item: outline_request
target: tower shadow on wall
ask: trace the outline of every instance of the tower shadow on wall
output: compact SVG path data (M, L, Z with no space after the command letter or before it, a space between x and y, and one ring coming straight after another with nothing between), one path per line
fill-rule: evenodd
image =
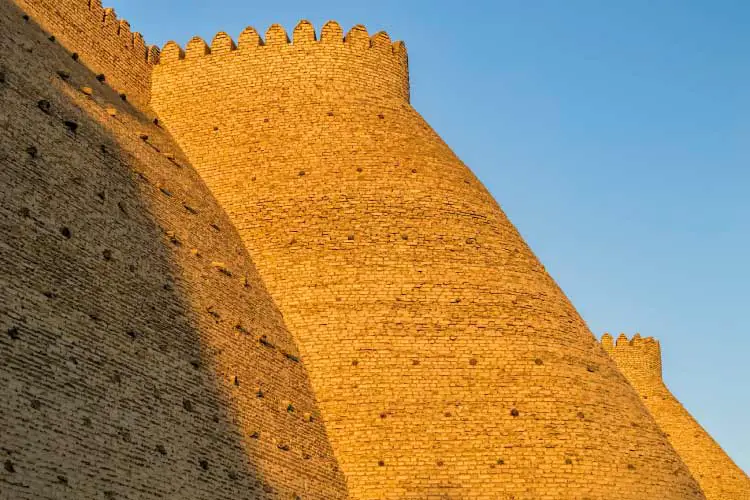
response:
M0 418L3 428L0 438L0 498L270 498L281 491L263 478L264 451L271 447L283 454L283 443L263 446L260 433L262 410L239 416L232 391L239 386L238 376L226 373L222 353L232 339L218 310L238 298L222 273L206 271L206 262L189 244L198 241L209 252L228 252L227 235L212 235L220 226L201 218L197 209L175 199L192 181L189 173L182 185L166 188L157 179L166 164L179 170L179 155L164 155L157 143L169 141L152 123L152 138L129 129L137 112L9 2L0 3L0 186ZM194 200L204 216L223 217L210 198ZM278 328L278 314L259 325L259 329ZM255 392L259 380L247 380L247 390ZM252 314L250 302L246 311L239 304L237 314ZM289 458L271 458L282 465ZM337 478L335 463L329 466Z

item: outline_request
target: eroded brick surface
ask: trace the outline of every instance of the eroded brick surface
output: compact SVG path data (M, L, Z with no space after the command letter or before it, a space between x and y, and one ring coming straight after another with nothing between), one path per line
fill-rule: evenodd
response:
M630 339L622 333L616 341L608 333L602 337L602 345L641 396L645 405L702 488L708 500L719 500L750 499L750 479L731 459L680 403L669 390L662 377L661 351L659 342L651 337L641 338L639 334Z
M0 358L0 495L3 500L44 499L239 499L346 498L344 481L332 453L303 363L279 312L266 291L234 228L170 135L153 123L153 113L142 105L138 110L118 94L140 92L126 85L114 90L84 63L97 56L87 53L88 42L66 49L12 3L2 0L0 6ZM86 2L56 1L54 12L65 19L79 15Z

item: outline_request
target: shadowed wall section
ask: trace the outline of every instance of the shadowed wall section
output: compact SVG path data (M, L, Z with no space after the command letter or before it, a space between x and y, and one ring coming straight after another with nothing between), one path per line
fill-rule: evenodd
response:
M153 74L152 104L238 229L303 352L336 455L346 475L353 499L646 499L703 499L702 493L635 393L484 187L409 104L407 60L403 43L393 44L383 32L370 37L363 27L355 27L344 37L337 23L327 23L318 41L310 23L301 22L290 39L279 25L270 28L263 44L254 30L247 29L236 44L222 33L209 45L196 38L184 50L170 42Z
M102 8L101 0L13 0L45 30L101 79L106 79L108 84L118 92L122 98L129 99L140 106L147 106L150 98L151 73L153 64L158 61L159 51L155 46L147 47L141 33L132 32L128 22L117 18L114 10L110 8Z
M637 334L630 340L622 333L615 342L610 334L605 334L602 339L602 345L629 381L641 396L645 405L702 488L708 500L725 500L750 499L750 479L731 459L672 394L663 382L660 343L651 337L642 338Z
M118 93L139 94L125 83L115 91L86 66L83 53L76 59L30 17L7 0L0 2L0 311L0 499L53 499L345 499L345 484L332 453L304 366L277 308L265 290L236 231L178 147L142 105L139 112ZM54 27L53 18L69 19L68 6L90 9L87 3L62 1L38 11L51 13L41 24Z

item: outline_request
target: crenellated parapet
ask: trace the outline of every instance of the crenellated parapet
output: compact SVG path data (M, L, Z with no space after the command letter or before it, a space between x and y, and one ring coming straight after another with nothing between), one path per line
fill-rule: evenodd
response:
M190 40L184 50L176 42L170 41L164 47L164 56L161 62L165 64L176 61L209 55L222 55L237 50L265 48L283 48L290 45L309 46L316 44L345 47L363 51L371 49L382 55L391 55L405 63L407 55L405 45L402 41L392 42L388 34L383 30L371 36L363 25L356 25L344 36L341 26L336 21L329 21L323 27L319 37L310 21L303 20L294 28L291 38L281 25L275 24L269 27L264 38L252 27L248 27L240 34L237 44L226 32L219 32L214 38L210 46L200 37L195 37Z
M602 336L601 343L605 350L616 363L625 376L634 384L636 380L640 383L662 383L662 373L661 350L659 341L652 337L642 337L637 332L630 340L623 332L615 339L608 332Z
M100 0L13 0L56 41L70 51L73 58L86 66L93 72L102 76L102 80L114 88L126 99L140 105L146 106L150 99L151 72L154 64L158 62L160 52L157 47L147 45L142 35L132 30L129 22L118 18L113 8L104 8Z
M295 27L290 36L282 26L275 24L268 28L263 38L253 27L246 28L236 40L224 32L217 33L210 44L198 36L191 39L184 48L174 42L168 42L161 51L160 63L155 71L154 94L167 95L171 89L190 87L192 79L210 76L212 91L242 92L257 97L258 102L270 102L281 96L308 100L347 99L396 99L409 102L409 84L407 51L403 42L392 42L388 34L382 31L370 36L366 28L360 25L353 26L345 35L340 25L334 21L327 22L318 33L310 22L303 20Z

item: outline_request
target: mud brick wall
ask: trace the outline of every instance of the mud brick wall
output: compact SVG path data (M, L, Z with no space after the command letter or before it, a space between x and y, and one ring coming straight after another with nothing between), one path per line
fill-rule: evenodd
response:
M107 83L125 98L140 106L147 107L150 97L151 73L153 64L158 61L159 52L156 47L147 46L142 35L132 31L129 23L125 20L118 19L113 8L102 8L101 0L13 0L59 43L80 58L81 62L101 79L106 79Z
M351 497L358 499L657 499L699 499L702 493L633 390L484 187L409 104L407 57L402 43L393 44L384 33L369 37L364 27L354 27L344 38L338 24L327 23L318 40L310 24L302 21L289 38L281 27L271 26L262 44L255 30L247 29L236 43L222 32L210 45L196 38L184 49L169 43L153 73L152 105L234 223L295 338L306 362L334 450L347 478Z
M605 334L602 339L602 345L641 396L645 405L702 488L708 500L723 500L750 499L750 479L732 460L719 445L698 423L674 396L665 384L662 377L661 350L659 342L651 337L643 338L637 334L630 340L622 333L615 342L611 335Z
M52 499L341 499L347 496L343 477L334 458L304 365L276 305L266 291L235 229L180 149L146 109L137 110L108 85L112 80L99 81L82 52L77 60L27 12L4 0L0 2L0 319L0 500ZM62 8L74 2L55 2ZM142 76L135 66L132 77Z

